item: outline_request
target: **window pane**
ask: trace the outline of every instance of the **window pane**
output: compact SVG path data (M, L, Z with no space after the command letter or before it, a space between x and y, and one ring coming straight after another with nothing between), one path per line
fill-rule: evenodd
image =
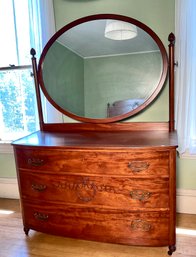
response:
M0 32L1 36L0 45L0 57L1 55L0 62L0 67L9 66L9 64L13 64L17 65L16 43L15 36L14 26L14 22L13 9L12 0L0 0Z
M2 35L0 43L0 67L6 67L11 64L18 65L27 65L31 63L30 58L30 41L29 22L28 1L26 0L0 0L0 34Z
M33 79L30 75L31 69L22 69L20 70L15 70L0 72L0 125L1 133L0 137L4 140L13 139L26 135L37 130L38 118L36 105L35 92L34 86Z
M26 0L14 0L15 18L16 35L18 51L18 65L27 65L31 63L30 56L30 33L29 28L30 30L29 23L29 18L28 5L28 1Z

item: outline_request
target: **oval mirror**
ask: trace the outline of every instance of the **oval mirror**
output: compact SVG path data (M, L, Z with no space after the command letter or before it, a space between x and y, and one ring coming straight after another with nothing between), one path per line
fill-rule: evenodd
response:
M167 75L167 56L166 51L162 43L158 37L149 27L138 21L128 17L118 15L106 14L87 16L77 20L67 25L58 31L49 41L45 47L41 56L38 68L38 74L41 88L49 101L60 111L64 114L77 120L85 122L104 123L118 121L134 115L142 110L151 103L161 90Z

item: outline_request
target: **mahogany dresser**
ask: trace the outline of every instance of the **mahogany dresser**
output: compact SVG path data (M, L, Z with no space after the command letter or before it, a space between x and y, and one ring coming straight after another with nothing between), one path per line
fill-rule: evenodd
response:
M32 50L34 71L41 130L13 142L16 163L24 230L27 235L30 229L52 234L75 238L105 242L145 246L169 246L169 256L175 251L176 179L176 156L177 138L174 130L173 97L173 57L173 45L171 44L169 60L170 64L169 74L170 78L170 105L169 122L117 122L125 119L143 110L153 101L163 85L167 74L167 60L162 44L154 34L144 24L127 17L116 15L94 15L76 21L67 26L49 41L41 57L37 75L35 52ZM153 93L138 107L127 112L113 116L104 118L91 118L79 115L63 109L61 105L56 104L45 88L42 74L46 55L54 41L63 33L72 28L89 21L108 19L114 19L132 23L149 33L160 48L163 60L163 72L159 82ZM40 84L42 90L53 105L65 115L80 121L79 123L51 124L44 123L41 105L40 90ZM172 34L170 41L172 44L174 39Z

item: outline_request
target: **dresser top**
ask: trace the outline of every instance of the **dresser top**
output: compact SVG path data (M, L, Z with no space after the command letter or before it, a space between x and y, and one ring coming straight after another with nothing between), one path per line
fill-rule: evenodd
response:
M177 139L176 132L160 131L156 131L131 131L109 132L85 131L79 132L57 132L59 133L52 132L48 132L38 131L34 133L20 139L16 140L12 143L13 145L24 146L54 147L63 148L69 147L70 148L115 148L150 147L177 147Z

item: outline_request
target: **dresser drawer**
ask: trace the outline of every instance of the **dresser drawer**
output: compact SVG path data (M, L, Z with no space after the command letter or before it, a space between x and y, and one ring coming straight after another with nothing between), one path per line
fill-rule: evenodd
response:
M16 157L19 168L24 169L30 169L36 171L50 172L52 173L57 172L66 173L73 172L71 173L100 174L111 174L138 176L151 177L157 176L161 177L168 176L169 164L169 151L132 150L123 150L119 151L111 150L107 151L101 150L92 151L88 150L52 150L41 150L34 148L30 149L16 149Z
M113 208L130 209L128 210L151 208L169 208L169 183L167 178L154 180L150 179L141 179L126 177L96 176L86 176L74 175L58 176L47 174L29 173L21 171L20 174L20 182L22 197L28 199L38 199L63 202L65 203L78 204L84 204L88 206L109 206Z
M38 231L71 237L83 239L126 244L159 246L168 244L169 224L169 217L167 212L135 213L131 212L100 208L94 208L80 207L76 208L72 206L60 205L54 205L53 207L45 204L43 205L24 203L23 207L24 219L24 226Z

